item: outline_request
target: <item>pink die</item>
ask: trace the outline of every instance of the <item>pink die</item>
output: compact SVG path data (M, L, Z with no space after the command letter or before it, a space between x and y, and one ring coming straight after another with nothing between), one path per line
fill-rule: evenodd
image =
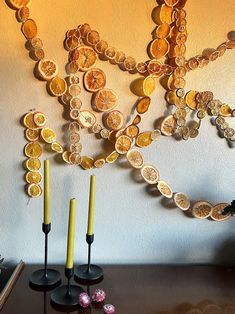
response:
M111 314L115 313L115 307L114 306L110 304L105 304L107 305L104 305L103 309L105 314Z
M88 307L90 305L91 301L89 295L85 292L84 292L80 294L79 297L79 304L84 308Z
M92 301L95 302L103 302L105 300L106 294L102 289L96 289L92 295Z

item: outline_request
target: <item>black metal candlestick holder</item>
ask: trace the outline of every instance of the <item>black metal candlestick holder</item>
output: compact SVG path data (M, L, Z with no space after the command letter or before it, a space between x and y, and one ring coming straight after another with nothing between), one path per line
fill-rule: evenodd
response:
M40 269L34 272L30 277L30 284L37 287L49 288L55 286L61 282L60 273L57 271L53 269L48 269L47 261L48 259L48 235L51 229L51 224L47 224L43 223L42 225L42 229L45 235L45 254L44 265L44 269Z
M96 281L103 277L103 269L100 267L96 265L91 264L91 246L94 241L94 234L90 235L87 234L86 237L86 241L88 244L88 264L78 266L75 270L75 279L87 281Z
M56 305L66 307L74 307L79 305L79 296L84 290L79 286L71 285L71 278L73 277L74 273L74 268L65 268L65 275L67 279L67 285L64 285L55 289L53 293L51 295L51 302Z

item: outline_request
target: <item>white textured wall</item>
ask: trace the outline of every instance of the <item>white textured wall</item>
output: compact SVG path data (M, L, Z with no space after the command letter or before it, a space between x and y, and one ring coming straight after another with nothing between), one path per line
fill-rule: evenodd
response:
M163 206L163 200L148 192L144 183L136 183L133 178L131 169L123 165L111 165L99 170L91 171L97 175L97 194L95 228L96 240L94 251L96 261L108 263L199 263L210 262L215 263L235 260L235 244L232 240L235 236L234 220L218 223L188 218L178 209L170 209ZM56 129L60 140L62 140L62 128L65 123L62 117L63 109L56 99L47 95L44 83L37 80L32 73L34 64L24 47L25 40L15 19L14 12L7 7L4 1L0 1L0 122L0 140L1 146L0 157L0 211L1 215L0 240L0 252L7 258L22 258L27 262L41 262L43 258L43 240L41 230L42 208L42 198L30 201L24 193L23 169L21 165L24 160L23 149L25 142L23 135L23 128L19 122L20 117L31 108L37 108L47 114L50 126ZM67 56L62 44L66 30L85 22L90 23L112 45L141 60L147 59L146 47L151 38L150 34L154 27L150 14L157 1L150 0L130 0L110 1L106 0L50 1L32 0L31 15L37 22L39 29L39 36L43 39L47 57L55 59L60 67L62 76ZM203 124L200 136L194 140L182 142L164 138L144 151L145 160L158 166L161 173L161 177L171 184L175 191L187 192L192 199L207 199L213 203L232 200L235 195L234 150L228 148L225 140L219 138L215 129L206 118ZM65 259L65 254L68 204L70 197L78 197L76 246L76 261L84 261L86 254L85 236L86 230L89 177L91 173L83 171L79 168L56 164L52 155L48 154L52 165L52 218L53 228L50 237L50 260L61 264ZM187 57L199 54L205 47L215 47L225 40L227 32L234 29L235 0L220 1L216 0L192 0L187 3L189 36ZM218 98L233 105L235 101L235 50L226 52L224 57L204 69L193 72L188 75L186 89L212 90ZM108 86L119 94L121 109L127 114L136 98L130 92L129 85L134 77L105 62L99 64L107 72ZM145 129L151 129L155 118L161 116L165 110L164 91L159 85L145 123ZM101 143L85 133L84 138L84 151L89 154L97 150L102 152ZM89 108L89 97L83 91L84 106Z

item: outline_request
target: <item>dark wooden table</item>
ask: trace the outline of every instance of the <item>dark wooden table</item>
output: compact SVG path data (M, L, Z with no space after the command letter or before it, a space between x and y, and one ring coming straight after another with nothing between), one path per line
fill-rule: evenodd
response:
M105 279L100 283L89 287L91 292L96 288L103 288L107 295L106 302L116 305L116 314L167 314L171 313L178 314L198 314L202 313L209 314L235 314L235 268L204 266L104 266ZM37 266L26 266L17 282L6 303L2 310L2 314L46 314L58 313L58 309L54 309L50 303L50 292L38 292L31 289L28 283L29 275L35 270L39 268L38 264ZM74 313L92 314L104 312L100 309L92 308L86 311L77 309ZM62 272L63 276L63 268L59 266L54 267ZM83 289L88 289L85 285Z

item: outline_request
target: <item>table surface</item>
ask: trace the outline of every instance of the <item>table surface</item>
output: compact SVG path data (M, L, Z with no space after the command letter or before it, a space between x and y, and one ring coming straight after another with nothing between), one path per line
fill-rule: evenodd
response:
M235 268L208 266L150 266L152 265L141 266L137 265L133 266L114 266L104 266L104 277L103 281L95 285L89 287L83 286L84 289L90 289L91 294L96 288L103 288L106 292L106 303L110 303L115 305L117 314L167 314L171 313L176 314L235 314ZM62 309L54 309L50 303L50 297L51 291L44 292L40 292L33 290L29 287L29 277L31 273L39 268L39 265L31 265L25 267L21 275L2 310L2 314L52 314L60 312L88 314L103 313L102 309L97 309L93 307L85 311L80 309L73 311ZM55 266L54 268L60 271L63 277L64 271L62 266Z

